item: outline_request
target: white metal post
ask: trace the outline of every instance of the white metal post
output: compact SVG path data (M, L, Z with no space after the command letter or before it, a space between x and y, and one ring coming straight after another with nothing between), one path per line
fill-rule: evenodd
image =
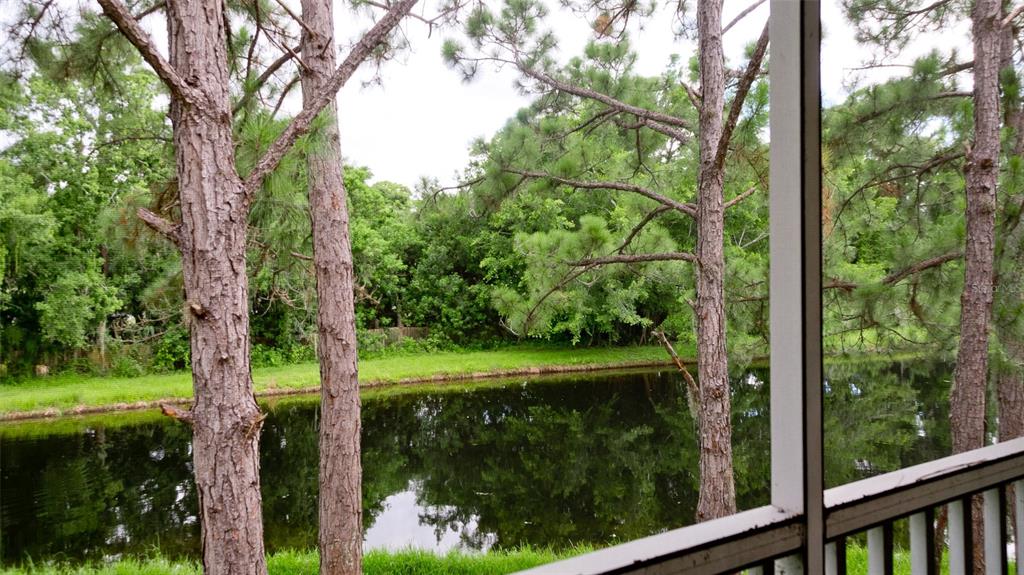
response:
M803 566L806 573L824 573L824 556L821 332L821 179L820 130L820 5L819 1L770 0L770 322L772 505L804 515L806 531Z

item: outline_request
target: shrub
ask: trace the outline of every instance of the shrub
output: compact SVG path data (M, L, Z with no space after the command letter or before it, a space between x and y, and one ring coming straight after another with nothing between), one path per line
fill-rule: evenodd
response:
M179 325L171 328L163 335L155 346L153 358L153 370L158 371L177 371L186 369L190 367L190 343L188 331Z

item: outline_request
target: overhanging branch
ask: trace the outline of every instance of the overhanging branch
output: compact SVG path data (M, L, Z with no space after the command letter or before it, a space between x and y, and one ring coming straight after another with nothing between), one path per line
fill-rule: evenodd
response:
M694 254L686 252L668 252L664 253L638 254L619 254L579 260L571 265L578 267L590 267L594 266L620 263L625 264L672 261L686 261L697 264L698 260Z
M244 92L242 96L232 109L232 114L237 115L245 106L252 97L263 87L273 74L277 72L283 65L294 58L296 54L301 49L298 46L287 51L268 66L255 81L254 85L251 89Z
M205 108L207 104L207 99L201 91L189 85L160 53L150 37L142 28L139 22L120 0L98 0L104 12L124 35L138 50L145 61L153 68L157 75L168 88L173 96L201 108Z
M731 104L728 117L723 125L723 131L716 150L715 163L715 169L720 170L723 166L732 134L737 124L745 101L751 87L760 70L769 42L769 24L766 22L746 69L741 77Z
M360 39L321 90L303 109L272 144L256 164L244 183L244 188L247 196L251 197L267 175L274 170L299 137L309 132L316 117L334 100L339 89L345 84L358 68L386 38L406 14L411 10L418 0L401 0L392 6L390 10ZM107 2L113 0L101 0Z
M628 104L601 92L591 89L573 85L556 79L542 72L532 69L517 59L516 65L522 73L558 91L599 102L618 111L631 114L651 124L644 124L659 132L658 126L669 126L693 132L693 127L683 119L667 114ZM675 130L670 136L676 138L687 138L686 134Z
M959 251L955 251L926 259L891 273L883 278L879 283L882 285L894 285L912 275L920 273L928 269L940 266L950 261L959 259L964 255ZM823 285L821 289L835 289L852 290L860 287L863 285L851 281L835 279Z
M692 217L696 217L696 209L694 205L677 201L652 190L637 185L619 182L599 181L586 181L560 177L549 173L514 169L510 168L506 172L517 174L529 178L548 179L557 183L581 189L600 189L630 192L646 197L680 212Z
M728 201L724 205L724 209L727 209L741 202L750 196L757 191L757 186L750 188Z

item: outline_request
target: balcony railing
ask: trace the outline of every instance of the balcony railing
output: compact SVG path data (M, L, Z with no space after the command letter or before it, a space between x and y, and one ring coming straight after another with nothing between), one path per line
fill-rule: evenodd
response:
M913 575L937 573L935 509L946 506L950 574L974 574L971 501L979 493L983 499L986 574L1007 574L1008 515L1015 519L1014 526L1024 525L1024 437L827 490L823 490L821 249L820 8L819 0L771 0L770 45L770 212L771 454L771 505L649 537L523 572L530 574L586 575L632 573L657 574L754 573L843 575L846 571L846 541L850 536L866 532L870 575L886 575L893 570L893 523L907 517ZM1022 538L1015 535L1017 575L1024 575ZM1013 496L1011 510L1006 509L1011 484Z
M1018 525L1024 525L1024 437L840 486L824 492L825 544L825 574L840 575L846 574L846 538L867 531L869 574L892 574L892 522L909 517L910 549L913 575L938 573L935 539L935 508L945 505L948 511L948 543L950 574L973 574L972 540L968 509L971 496L981 494L984 498L985 556L986 574L1007 574L1008 521L1014 516ZM637 573L650 574L675 573L698 574L734 573L748 568L749 573L800 573L799 560L790 556L801 553L805 539L805 516L786 512L774 506L766 506L717 520L685 527L526 571L523 575L596 575ZM1021 538L1015 536L1016 556L1022 557ZM1014 497L1007 509L1007 494L1012 484ZM1024 574L1024 562L1017 561L1016 574Z

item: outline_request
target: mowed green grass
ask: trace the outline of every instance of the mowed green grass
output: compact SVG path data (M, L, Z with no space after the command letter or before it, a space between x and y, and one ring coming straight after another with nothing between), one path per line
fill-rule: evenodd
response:
M491 351L433 352L393 356L360 361L360 378L364 385L390 383L419 378L458 376L535 368L589 365L608 367L643 362L662 362L668 359L666 352L658 346L612 347L604 348L562 348L522 345ZM27 379L19 383L0 386L0 414L53 409L56 415L71 408L109 406L164 399L187 399L192 397L191 376L186 372L125 378L88 377L67 375ZM257 393L275 390L292 390L312 388L319 385L319 368L315 362L295 365L253 370ZM681 350L681 354L692 355L692 350Z
M593 550L590 546L583 546L558 552L542 549L501 550L484 553L451 552L445 555L419 550L388 551L376 550L368 552L364 559L364 575L503 575L570 557ZM201 570L196 562L177 562L159 558L138 560L130 559L106 565L65 566L57 565L26 566L18 568L0 569L0 575L199 575ZM318 558L315 551L284 551L268 557L268 568L270 575L312 575L318 572ZM847 549L847 568L850 575L868 575L867 548L851 544ZM907 575L911 574L910 555L908 551L897 549L894 555L894 574ZM949 573L945 555L939 573ZM1010 572L1014 572L1014 566L1011 562Z
M364 559L363 575L501 575L533 567L589 551L586 546L558 552L548 550L528 549L482 553L451 552L443 556L422 550L386 551L376 550L368 552ZM59 565L44 565L5 569L0 568L0 575L198 575L202 572L197 562L176 562L161 558L138 560L125 560L106 565L63 566ZM318 571L318 557L315 551L285 551L267 557L269 575L315 575Z

